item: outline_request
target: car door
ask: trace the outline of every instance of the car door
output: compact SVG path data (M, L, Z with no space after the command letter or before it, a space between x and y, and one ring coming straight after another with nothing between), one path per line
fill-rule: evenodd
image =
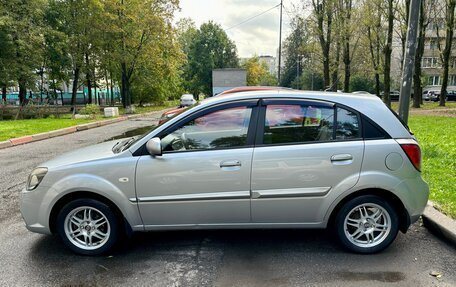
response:
M322 222L327 210L337 194L354 186L358 179L361 167L364 147L360 127L360 119L358 114L345 108L339 107L331 103L314 101L280 100L269 99L264 101L259 117L257 137L257 144L254 151L252 167L252 199L251 203L252 223L300 223L317 224Z
M253 129L256 121L257 107L257 100L236 102L210 108L187 117L160 134L163 152L162 156L143 155L137 163L136 185L138 204L143 221L147 228L162 225L181 227L194 225L229 224L245 223L250 221L250 176L254 137Z

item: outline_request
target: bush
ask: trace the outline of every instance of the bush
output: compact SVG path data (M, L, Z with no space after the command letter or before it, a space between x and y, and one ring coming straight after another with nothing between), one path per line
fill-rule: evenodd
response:
M78 114L88 115L93 119L95 119L100 113L100 108L98 105L94 104L88 104L78 112L80 113Z

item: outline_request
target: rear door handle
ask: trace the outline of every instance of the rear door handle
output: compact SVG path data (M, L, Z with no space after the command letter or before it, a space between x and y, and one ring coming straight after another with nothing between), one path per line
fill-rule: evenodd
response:
M241 166L241 162L238 160L226 160L228 161L224 161L220 162L220 168L233 167L239 167Z
M331 161L334 162L349 161L353 160L353 156L350 154L339 154L331 156Z

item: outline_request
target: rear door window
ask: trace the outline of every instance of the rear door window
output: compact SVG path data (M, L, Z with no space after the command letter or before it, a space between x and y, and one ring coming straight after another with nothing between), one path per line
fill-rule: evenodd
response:
M340 107L335 107L314 105L305 103L307 104L271 104L266 106L263 140L263 144L275 144L298 143L352 140L361 138L361 134L359 118L358 114Z

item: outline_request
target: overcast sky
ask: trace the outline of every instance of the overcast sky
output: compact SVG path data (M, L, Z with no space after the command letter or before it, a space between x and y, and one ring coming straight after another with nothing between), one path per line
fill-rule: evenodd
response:
M183 18L189 18L193 19L198 27L203 23L211 20L221 25L231 40L235 41L238 51L238 56L243 57L250 57L254 55L269 55L276 56L278 48L279 30L279 20L280 8L279 6L260 16L236 27L236 25L275 6L280 3L280 0L180 0L181 11L176 14L176 20ZM282 41L290 31L289 22L291 12L294 4L300 3L300 0L284 0L283 23L283 32Z

